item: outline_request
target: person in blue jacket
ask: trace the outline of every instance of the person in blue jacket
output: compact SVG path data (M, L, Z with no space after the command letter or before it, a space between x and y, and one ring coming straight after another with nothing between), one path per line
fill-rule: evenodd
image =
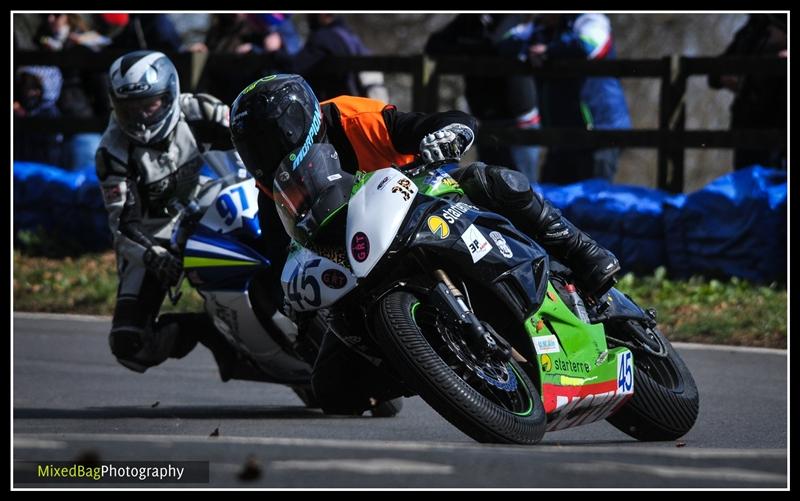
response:
M584 128L589 129L631 129L631 122L622 87L618 79L614 77L581 78L536 79L540 89L540 105L544 127ZM580 59L599 60L616 58L610 21L606 15L595 13L582 14L549 14L537 16L531 35L528 56L530 63L537 65L548 59ZM541 183L567 184L589 178L602 178L611 181L616 173L620 148L587 149L554 147L549 149L542 171Z

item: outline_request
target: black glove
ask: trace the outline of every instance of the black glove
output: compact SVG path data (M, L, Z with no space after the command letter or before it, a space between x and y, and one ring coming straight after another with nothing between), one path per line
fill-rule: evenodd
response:
M182 271L182 263L180 259L172 254L165 248L156 245L147 249L143 257L144 264L157 278L165 288L169 287L176 284Z
M453 123L424 137L420 144L420 153L425 163L429 163L437 161L452 160L458 161L464 153L468 150L472 143L474 138L474 133L470 128L462 124L457 123Z

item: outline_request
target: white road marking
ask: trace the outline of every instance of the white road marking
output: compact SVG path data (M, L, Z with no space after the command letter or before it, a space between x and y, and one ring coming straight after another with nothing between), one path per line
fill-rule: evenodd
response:
M60 320L91 321L92 322L110 322L112 318L111 316L103 316L74 314L50 313L34 312L22 312L14 311L14 318L37 320L35 319Z
M341 459L329 460L295 460L275 461L271 462L270 467L276 470L328 471L337 471L366 474L454 474L454 469L453 465L387 458L376 458L374 459L367 459L345 460Z
M694 343L674 342L672 344L675 348L689 350L701 350L724 351L778 355L787 356L787 350L770 348L758 347L735 346L729 345L715 345Z
M787 479L786 475L761 471L736 468L717 468L670 466L598 461L594 462L576 463L560 465L565 469L583 473L590 472L636 473L647 474L665 478L696 479L753 482L781 482L786 483Z
M28 439L58 439L66 441L184 443L206 444L211 445L219 443L254 445L268 445L346 449L389 450L399 451L466 450L484 451L491 450L520 453L613 453L618 454L621 448L611 446L585 446L553 445L522 446L484 445L466 443L358 440L276 437L221 436L212 438L206 436L139 434L46 433L37 435L16 435L13 440ZM787 451L780 449L695 449L684 447L678 449L671 444L664 447L631 447L625 449L625 455L649 455L691 458L786 458Z
M26 449L63 449L68 447L67 442L52 440L43 440L32 438L22 438L13 440L15 448Z

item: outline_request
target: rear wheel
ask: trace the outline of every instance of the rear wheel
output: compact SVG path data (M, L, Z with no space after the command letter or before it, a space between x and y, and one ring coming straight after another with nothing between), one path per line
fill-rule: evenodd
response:
M630 320L609 327L609 334L612 338L644 340L641 344L649 346L650 350L637 350L634 354L634 379L635 383L633 397L616 413L607 419L609 423L630 436L643 441L663 441L674 440L688 433L696 421L699 411L699 395L697 387L687 366L665 337L655 328L646 328L637 322ZM659 356L652 353L662 351L665 356Z
M451 326L446 325L436 310L423 304L410 292L398 291L389 294L380 303L375 324L382 347L398 371L429 405L460 430L479 442L498 443L534 444L540 441L545 431L546 416L540 396L530 379L514 360L502 362L476 356Z

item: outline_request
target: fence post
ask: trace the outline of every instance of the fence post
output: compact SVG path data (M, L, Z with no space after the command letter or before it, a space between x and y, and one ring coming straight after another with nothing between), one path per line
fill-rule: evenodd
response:
M423 55L423 64L424 70L423 77L425 84L425 110L414 110L417 111L424 111L430 113L438 112L439 90L440 75L437 69L437 65L435 60Z
M413 81L412 86L412 111L421 111L425 109L426 92L427 82L425 78L425 57L423 54L412 57L412 77Z
M678 145L674 133L685 130L685 96L687 76L682 65L683 58L678 55L663 57L663 66L659 112L659 129L662 133L658 151L658 188L675 193L683 192L684 182L684 149L682 144Z

